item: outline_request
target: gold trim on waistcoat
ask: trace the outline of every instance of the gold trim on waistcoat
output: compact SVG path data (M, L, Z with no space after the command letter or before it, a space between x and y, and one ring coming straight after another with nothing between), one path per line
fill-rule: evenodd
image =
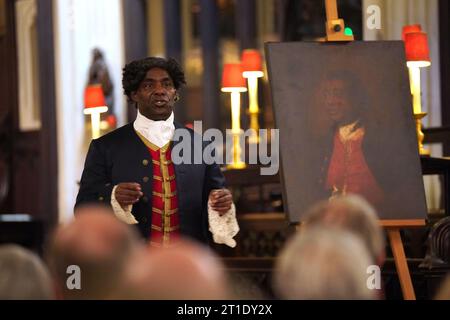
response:
M180 226L170 226L170 216L178 212L178 208L172 209L171 206L171 198L177 195L176 189L172 193L170 181L175 180L175 175L169 175L169 170L168 165L174 163L166 158L166 151L170 148L171 142L169 142L161 148L152 143L136 130L136 132L139 137L148 148L155 152L159 151L160 161L152 159L152 163L159 166L162 176L153 175L153 179L162 182L162 193L153 191L151 195L162 197L164 205L164 209L163 211L156 208L152 207L152 211L162 215L162 226L160 227L152 224L151 229L161 232L163 232L163 238L162 246L165 247L170 245L170 232L178 230ZM161 246L160 244L151 241L152 245Z

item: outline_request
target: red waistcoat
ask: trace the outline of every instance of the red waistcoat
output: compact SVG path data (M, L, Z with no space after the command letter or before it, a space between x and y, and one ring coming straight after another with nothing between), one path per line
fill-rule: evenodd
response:
M174 165L171 159L171 149L170 142L164 146L160 148L147 140L142 135L138 134L146 145L151 156L153 169L152 186L152 205L151 220L150 243L152 246L165 247L174 244L179 237L179 225L178 202Z
M337 131L334 137L334 144L327 175L326 187L332 190L334 195L343 195L351 193L359 194L366 198L371 204L378 204L383 198L383 192L367 164L362 147L362 143L364 138L364 129L360 128L354 135L353 138L343 141L340 136L339 131Z

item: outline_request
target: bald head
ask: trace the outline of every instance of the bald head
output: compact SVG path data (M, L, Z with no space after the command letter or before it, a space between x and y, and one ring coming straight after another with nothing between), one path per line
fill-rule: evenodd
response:
M312 227L321 226L338 228L352 233L361 239L366 246L371 256L373 263L382 264L384 257L385 243L382 228L380 227L378 217L375 210L368 202L358 195L349 195L347 196L337 197L330 201L323 201L312 207L305 215L304 221L305 227Z
M281 299L304 299L308 300L323 299L376 299L376 293L367 288L367 269L371 264L367 250L359 238L344 230L321 228L305 228L291 238L281 252L276 264L274 282L274 288Z
M45 265L37 255L30 251L17 245L9 244L0 246L0 300L41 300L54 299L50 274Z
M125 297L119 298L144 299L172 299L176 300L197 299L224 299L228 298L228 292L223 267L216 256L206 248L187 240L183 240L175 246L170 248L153 248L149 249L146 255L139 258L140 262L130 264L130 268L127 273L128 283L128 289Z
M130 231L127 225L120 222L108 208L100 206L88 206L80 208L77 212L76 219L70 224L59 229L56 235L55 239L61 246L65 246L71 249L74 253L87 258L91 256L98 257L106 255L110 255L112 251L116 250L122 246L130 244L128 242L131 238Z
M129 226L119 221L108 208L100 206L84 206L77 210L75 219L67 225L59 227L55 233L49 247L48 256L49 264L64 297L68 299L76 298L87 299L104 299L118 289L126 263L138 248L140 244L138 238ZM81 276L81 290L70 290L66 287L67 269L71 265L80 266Z

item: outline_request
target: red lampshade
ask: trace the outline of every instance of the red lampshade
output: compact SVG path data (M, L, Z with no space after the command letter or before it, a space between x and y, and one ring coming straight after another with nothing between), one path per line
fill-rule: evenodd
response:
M260 54L258 50L254 49L247 49L242 52L242 65L243 71L261 71L262 69L262 59Z
M430 60L428 42L426 33L422 32L414 32L405 34L405 39L406 61L424 61L429 62Z
M224 65L222 80L222 91L226 92L231 90L246 91L246 82L242 75L243 70L242 69L242 65L239 63L228 63Z
M421 26L420 24L416 24L412 25L407 25L403 27L402 32L402 40L405 41L405 36L407 33L420 32L422 31Z
M106 106L105 98L102 90L101 85L90 85L86 88L84 98L84 107L87 108L101 107Z

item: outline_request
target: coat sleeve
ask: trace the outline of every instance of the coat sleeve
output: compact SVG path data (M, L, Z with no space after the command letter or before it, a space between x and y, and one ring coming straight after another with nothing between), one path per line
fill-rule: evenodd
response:
M84 168L81 178L79 192L76 201L75 208L81 204L94 203L103 203L106 205L110 205L111 198L111 194L113 187L111 179L111 170L108 164L107 153L104 148L101 147L97 140L93 140L90 145L86 158Z
M225 179L223 174L218 164L211 164L211 165L207 165L206 172L206 182L208 193L213 189L221 189L226 187Z
M211 164L206 164L204 190L207 196L212 189L221 189L226 187L226 183L225 178L221 170L220 166L216 162ZM202 153L204 150L211 142L203 142L203 146ZM214 157L216 153L216 150L213 150L212 156Z

